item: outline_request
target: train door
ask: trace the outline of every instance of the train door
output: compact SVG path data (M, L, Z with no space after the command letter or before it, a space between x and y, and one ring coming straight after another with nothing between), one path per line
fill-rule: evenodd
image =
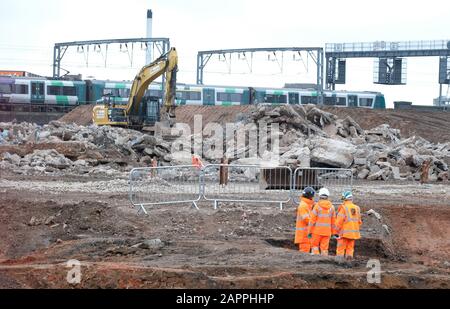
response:
M215 93L215 89L213 88L204 88L203 91L203 105L215 105L215 97L214 99Z
M45 96L44 93L45 83L41 81L31 81L31 103L44 103Z
M348 95L348 107L358 107L358 99L357 95Z
M289 104L294 104L296 105L300 103L300 98L299 93L293 92L289 92Z

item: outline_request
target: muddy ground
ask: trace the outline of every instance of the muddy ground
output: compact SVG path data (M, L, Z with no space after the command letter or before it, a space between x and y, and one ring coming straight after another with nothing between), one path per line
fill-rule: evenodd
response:
M364 212L373 209L382 216L381 220L364 213L363 238L356 244L356 259L351 262L337 262L334 257L318 257L299 253L292 244L295 219L295 208L293 204L281 211L275 204L257 204L221 203L219 210L214 210L211 203L199 203L199 211L187 204L147 207L148 215L140 214L129 205L127 180L78 177L54 178L45 176L27 177L2 173L0 185L0 284L1 288L257 288L450 288L450 185L436 184L369 182L355 184L356 201ZM81 283L73 286L67 282L67 261L74 259L81 261ZM381 263L381 284L367 283L367 262L371 259L379 259ZM336 242L332 242L332 256Z

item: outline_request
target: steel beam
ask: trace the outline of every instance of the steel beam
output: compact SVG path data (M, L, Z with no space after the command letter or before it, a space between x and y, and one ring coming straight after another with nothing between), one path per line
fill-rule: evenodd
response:
M317 89L319 102L322 103L323 101L323 91L324 87L323 80L323 74L324 52L323 48L319 47L280 47L276 48L253 48L231 49L219 50L199 51L197 55L197 84L202 85L204 82L204 69L211 58L214 54L222 55L226 54L245 53L268 52L279 52L292 51L296 52L306 51L312 55L316 54L316 58L312 57L317 66Z
M78 46L103 45L101 44L116 44L139 43L148 43L156 45L159 50L163 54L168 52L170 48L170 42L169 38L127 38L123 39L113 39L101 40L81 41L63 42L54 44L53 65L53 78L60 78L61 64L62 58L69 47ZM158 44L162 44L162 49L161 51ZM105 64L106 67L106 61Z

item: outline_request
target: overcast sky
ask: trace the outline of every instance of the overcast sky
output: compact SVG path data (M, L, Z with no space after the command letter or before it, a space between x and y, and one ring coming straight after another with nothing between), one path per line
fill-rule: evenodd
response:
M172 47L177 47L179 54L179 82L196 83L196 51L203 50L251 47L323 46L327 43L422 40L450 40L450 2L440 0L416 1L380 0L376 1L346 0L337 1L261 0L99 0L0 0L0 69L18 69L44 75L52 75L53 43L66 41L142 37L146 36L146 9L153 9L153 37L170 37ZM253 63L253 74L248 74L249 67L246 61L234 59L231 64L231 75L227 63L214 58L205 70L205 84L242 85L280 87L286 82L315 82L315 70L312 60L303 55L303 61L293 61L293 54L285 54L282 68L274 61L268 61L267 55L255 56ZM349 59L347 63L347 84L336 88L350 90L376 90L384 93L390 107L395 100L407 100L419 104L432 104L432 99L438 96L438 58L408 58L408 86L381 86L373 84L373 59ZM85 55L70 48L61 65L73 74L82 73L83 77L92 76L99 79L131 80L145 61L144 52L136 45L131 69L129 53L119 51L119 47L110 50L107 58L108 68L104 69L104 50L89 53L87 68ZM281 53L277 59L281 63Z

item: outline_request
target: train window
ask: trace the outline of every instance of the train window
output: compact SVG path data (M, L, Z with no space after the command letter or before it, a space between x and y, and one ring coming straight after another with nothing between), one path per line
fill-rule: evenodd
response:
M61 87L59 86L47 86L47 94L50 95L61 95Z
M317 104L317 97L313 96L301 96L301 104Z
M324 105L335 106L346 106L346 98L344 97L338 97L334 96L330 97L326 96L324 98Z
M217 92L217 101L219 101L224 102L229 101L229 94L227 93L221 92Z
M155 97L161 98L162 96L162 91L160 90L151 90L149 91L150 95L150 96Z
M359 106L357 104L358 100L356 95L348 95L348 106L351 107L355 107Z
M201 92L193 91L177 91L176 94L176 99L187 100L196 100L200 101L201 99Z
M372 107L373 101L373 99L371 98L360 98L359 101L359 106L362 107Z
M124 97L129 97L130 95L130 89L124 88L123 89L119 89L119 94L120 96L126 98Z
M289 93L289 104L299 104L299 94L297 93Z
M104 88L103 91L103 95L117 96L118 94L119 93L115 90L117 89L108 88Z
M28 85L14 85L13 92L16 94L28 94Z
M242 98L242 94L238 93L231 93L230 96L230 101L233 102L241 102Z
M324 105L330 105L328 106L336 105L336 97L334 96L330 96L332 97L325 96L324 99Z
M199 100L200 102L201 98L201 92L189 92L189 100Z
M44 96L44 85L39 82L32 82L31 85L31 94L37 96Z
M103 91L103 95L110 96L119 97L121 96L121 92L120 89L112 88L105 88Z
M68 96L76 96L76 88L71 86L65 86L63 87L62 88L63 92L62 90L63 95Z
M287 103L287 96L285 95L267 94L266 93L264 100L267 103Z
M346 98L344 97L337 97L336 100L336 105L341 106L346 106Z
M0 93L10 94L12 91L12 85L8 84L0 84Z
M224 102L241 102L242 98L242 94L238 93L232 93L218 92L217 95L217 101Z

